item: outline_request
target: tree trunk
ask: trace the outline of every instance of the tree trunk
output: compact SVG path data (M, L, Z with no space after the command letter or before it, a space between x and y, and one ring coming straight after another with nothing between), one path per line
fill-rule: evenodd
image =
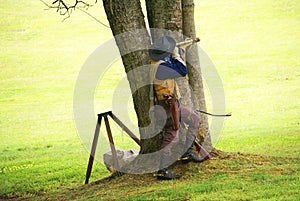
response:
M141 145L141 151L145 147L149 147L146 143L150 140L142 140L148 138L148 134L152 132L147 127L150 123L149 112L150 100L149 96L150 90L150 85L145 85L145 83L149 83L149 74L144 72L143 70L135 70L139 67L149 65L150 61L148 50L150 43L150 38L146 28L141 6L139 0L103 0L103 3L107 17L121 55L129 83L131 88L134 105L138 120L138 125L140 129Z
M147 13L149 26L151 28L155 28L155 30L152 30L151 33L152 39L154 40L165 35L170 35L176 39L178 41L182 40L181 36L182 30L182 23L181 4L180 0L146 0ZM174 31L173 35L172 31Z
M202 76L199 58L198 52L197 45L192 45L187 49L186 56L187 66L189 73L189 83L192 89L192 98L195 109L199 109L206 112L206 105L204 92ZM183 32L184 36L191 38L195 38L196 36L195 24L194 13L194 0L182 0L183 26ZM207 116L204 114L200 114L201 122L201 128L204 133L206 137L206 141L204 144L205 148L209 151L212 149L212 145L211 141Z

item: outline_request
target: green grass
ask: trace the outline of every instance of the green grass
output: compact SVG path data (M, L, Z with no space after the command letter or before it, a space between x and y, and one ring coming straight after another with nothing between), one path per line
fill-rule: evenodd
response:
M300 27L299 21L300 15L299 11L300 1L271 2L264 0L262 1L250 1L246 2L240 1L215 1L211 3L201 2L197 4L202 10L198 12L197 16L199 20L197 24L204 47L215 64L223 81L226 95L227 112L232 112L233 116L227 119L223 134L217 146L222 150L290 156L299 156L299 132L300 118L299 114L300 90L299 86L300 66L299 54L300 50Z
M256 154L275 157L252 158L263 164L253 164L246 160L247 156L212 161L199 166L188 166L191 172L178 182L158 182L148 175L142 176L138 184L129 176L109 182L81 187L84 181L86 165L89 155L77 134L73 119L72 105L75 82L81 67L88 56L100 45L111 37L111 31L97 23L80 11L74 12L70 18L62 22L63 18L52 10L44 10L44 4L35 0L4 1L0 0L0 182L0 199L6 196L36 197L40 199L50 197L60 199L98 200L99 196L106 200L118 199L123 200L248 200L298 200L299 196L300 112L300 1L273 1L269 0L239 1L196 1L196 18L197 32L201 39L201 45L211 58L217 68L224 85L227 109L234 116L227 118L217 148L226 151ZM95 94L96 112L109 109L109 105L103 108L103 104L110 104L110 94L117 79L124 76L123 68L118 62L105 75ZM94 164L91 182L105 177L110 174L100 162ZM112 132L118 136L117 145L123 149L128 149L134 146L122 133L118 128L114 127ZM106 17L100 3L89 11L107 25ZM113 184L119 184L121 191L113 190ZM111 191L98 189L111 187ZM148 182L143 187L143 179ZM79 198L71 197L70 193ZM137 193L143 193L141 198ZM138 186L132 189L133 184Z
M299 169L299 159L292 159L273 157L268 157L240 154L226 154L218 158L205 162L200 165L196 164L178 164L172 169L177 173L183 173L181 181L158 181L150 175L125 175L115 178L109 178L86 185L71 189L65 189L64 191L34 198L37 200L57 199L62 200L153 200L299 200L298 190L299 179L296 173Z

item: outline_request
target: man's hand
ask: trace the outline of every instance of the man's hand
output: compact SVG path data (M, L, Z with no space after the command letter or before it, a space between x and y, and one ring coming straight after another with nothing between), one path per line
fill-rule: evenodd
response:
M177 48L176 46L175 49L174 49L172 54L172 58L175 58L180 57L179 50L178 46Z

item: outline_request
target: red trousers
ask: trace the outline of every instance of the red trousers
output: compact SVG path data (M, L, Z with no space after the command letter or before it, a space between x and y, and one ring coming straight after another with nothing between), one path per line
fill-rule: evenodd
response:
M162 101L160 101L157 105L162 107L156 107L155 111L156 121L159 123L165 125L160 125L164 128L162 129L163 133L163 138L161 148L161 168L165 168L172 164L172 155L175 155L172 152L177 152L177 155L180 151L176 149L176 144L178 144L179 136L179 128L177 131L174 127L174 118L172 117L172 113L171 109L172 105L170 105ZM190 147L198 134L200 119L198 115L191 111L187 108L182 106L181 107L179 103L174 105L177 109L179 120L179 125L186 125L188 129L187 131L186 142L190 142ZM175 147L175 151L174 150Z

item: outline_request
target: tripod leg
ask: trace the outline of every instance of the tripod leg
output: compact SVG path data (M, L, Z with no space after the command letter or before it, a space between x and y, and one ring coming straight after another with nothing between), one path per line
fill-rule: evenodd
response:
M116 170L120 169L119 168L118 159L117 160L117 155L113 139L109 123L107 116L104 116L104 119L105 123L108 136L110 144L111 149L114 162L114 164L113 168Z
M86 177L85 184L88 184L91 173L94 160L95 153L97 145L99 133L100 132L100 128L101 124L102 116L98 116L98 118L95 131L94 137L91 150L90 156L87 169L86 173Z
M110 115L113 120L129 135L140 147L141 145L141 143L138 137L137 137L122 123L112 112Z

